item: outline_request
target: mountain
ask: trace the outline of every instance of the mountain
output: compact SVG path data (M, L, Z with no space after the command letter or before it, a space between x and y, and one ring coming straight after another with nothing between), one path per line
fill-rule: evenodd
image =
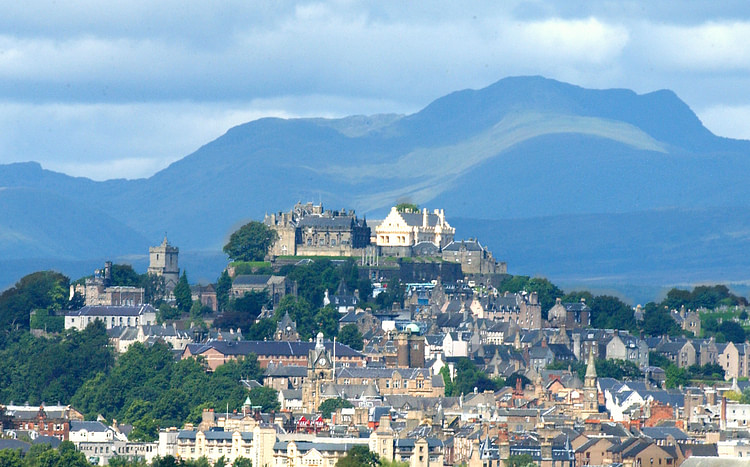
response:
M604 226L615 231L640 231L665 248L648 250L656 262L672 251L671 226L682 225L693 260L681 264L679 252L649 280L670 284L676 274L703 281L717 278L720 267L704 262L716 246L688 226L717 232L729 221L750 222L744 215L734 220L730 212L749 208L750 188L739 175L750 170L750 142L714 136L673 92L664 90L641 95L622 89L592 90L540 77L512 77L479 90L464 90L445 95L413 115L354 116L341 119L261 119L240 125L148 179L97 182L43 170L36 162L0 166L0 201L0 252L14 252L8 258L39 257L83 260L93 256L144 255L144 239L156 245L167 231L171 241L185 251L201 251L220 256L220 247L234 228L267 212L288 209L297 201L321 201L330 208L351 207L373 219L381 216L396 202L408 201L429 207L444 207L449 218L460 219L458 236L476 236L499 251L495 256L512 258L526 269L519 271L509 259L510 271L576 277L558 256L532 253L558 251L561 246L588 259L586 276L641 278L637 260L642 239L614 234L609 242L584 241L579 229ZM33 216L55 210L71 214L57 217L53 225ZM538 235L532 226L545 223L567 232ZM723 255L728 270L738 271L739 258ZM671 219L664 231L647 228L659 219ZM524 260L514 256L519 250L528 252ZM91 251L80 251L83 238ZM620 255L609 263L597 260Z

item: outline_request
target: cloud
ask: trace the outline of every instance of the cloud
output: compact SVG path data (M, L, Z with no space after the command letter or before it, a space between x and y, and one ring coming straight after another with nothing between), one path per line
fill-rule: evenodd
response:
M332 96L315 95L306 97L288 96L234 103L166 102L144 103L51 103L33 104L14 102L0 102L0 163L34 160L40 162L45 168L77 176L84 176L97 180L112 178L138 178L147 177L223 134L231 127L263 117L293 118L298 117L341 117L367 110L371 113L383 113L399 105L388 101L344 98ZM320 112L320 108L328 108L328 112Z
M750 21L709 21L696 25L646 24L638 47L646 54L647 59L654 67L665 68L677 68L681 70L717 73L728 71L750 71Z
M750 140L750 127L747 122L750 122L750 105L730 106L732 105L718 105L710 107L698 112L699 117L705 126L718 136L740 139Z
M195 0L133 1L107 5L91 0L49 3L33 1L0 3L0 98L0 125L0 162L34 159L74 174L118 172L130 177L144 176L213 139L233 125L264 116L336 116L388 112L414 112L438 97L459 89L483 87L509 75L541 75L588 87L622 87L647 92L663 88L673 89L692 106L705 109L727 102L750 106L750 97L740 92L748 84L750 22L747 8L740 2L692 2L690 8L659 3L602 1L589 4L548 0L499 2L481 1L390 2L318 1L247 2L232 0L218 4ZM109 161L130 161L132 169L111 165Z

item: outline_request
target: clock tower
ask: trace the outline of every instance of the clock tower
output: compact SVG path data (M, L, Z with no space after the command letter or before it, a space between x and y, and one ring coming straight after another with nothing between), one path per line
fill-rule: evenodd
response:
M315 348L310 350L308 355L307 376L306 380L302 388L303 405L305 410L309 413L313 413L317 411L320 404L323 400L321 398L321 386L326 383L331 383L334 381L333 364L330 354L324 347L324 335L320 331L316 338L316 343Z
M583 391L583 407L582 414L584 417L591 414L595 414L599 412L599 405L597 383L597 375L595 366L594 347L594 343L591 344L585 377Z

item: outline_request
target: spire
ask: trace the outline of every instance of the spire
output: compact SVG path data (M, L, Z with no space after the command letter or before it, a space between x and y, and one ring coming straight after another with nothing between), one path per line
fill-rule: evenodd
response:
M595 365L594 351L593 342L590 348L589 357L585 377L587 387L588 385L588 381L592 379L595 380L597 376Z

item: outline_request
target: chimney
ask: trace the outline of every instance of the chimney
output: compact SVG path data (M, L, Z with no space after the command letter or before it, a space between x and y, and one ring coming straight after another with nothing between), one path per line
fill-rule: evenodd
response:
M428 210L425 208L423 208L422 214L423 212L422 227L424 228L428 227L429 222L428 221Z

